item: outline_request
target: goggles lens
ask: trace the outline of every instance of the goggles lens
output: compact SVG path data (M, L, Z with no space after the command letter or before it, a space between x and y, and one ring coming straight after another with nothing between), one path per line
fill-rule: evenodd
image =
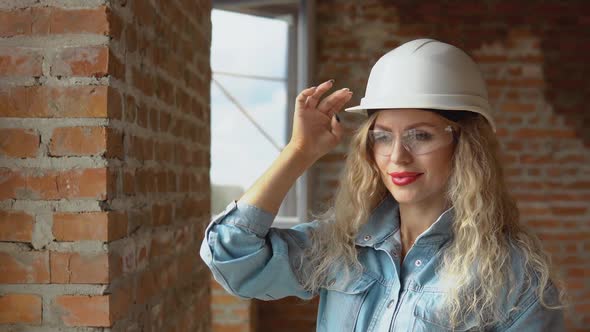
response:
M449 145L453 140L453 127L449 125L443 128L435 128L431 127L425 128L413 128L405 131L402 136L402 143L406 150L412 154L417 155L426 154ZM383 156L390 156L395 144L396 139L394 134L388 131L382 130L369 130L369 142L372 149L376 154Z

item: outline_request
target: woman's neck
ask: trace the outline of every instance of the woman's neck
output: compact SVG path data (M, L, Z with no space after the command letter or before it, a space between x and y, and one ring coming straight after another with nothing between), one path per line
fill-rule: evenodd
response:
M426 200L413 204L399 204L400 220L400 228L402 244L408 251L416 238L432 225L443 212L450 207L448 202L444 197L431 200Z

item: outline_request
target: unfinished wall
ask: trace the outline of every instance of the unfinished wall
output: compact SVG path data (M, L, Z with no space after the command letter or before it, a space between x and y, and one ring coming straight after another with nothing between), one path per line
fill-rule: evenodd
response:
M583 1L415 1L317 1L317 76L313 79L314 85L334 77L336 88L348 87L355 92L348 106L357 105L363 96L370 69L380 56L404 42L416 38L431 37L456 45L471 54L480 65L486 79L498 126L498 136L504 149L505 166L512 191L518 201L524 223L533 227L565 276L575 305L567 312L566 319L570 331L583 331L590 322L590 285L587 281L590 270L590 209L588 205L590 184L590 140L590 87L588 57L590 34L590 3ZM315 320L317 301L307 302L294 299L271 302L257 301L260 313L272 311L272 315L259 315L261 331L275 330L288 331L315 331L315 325L292 327L291 320L305 312L306 320ZM315 184L310 203L317 210L334 192L346 150L347 142L315 164L310 182ZM359 122L357 115L343 114L342 118L344 125L355 129ZM315 310L304 310L305 305Z
M58 0L36 1L8 0L0 3L0 248L0 329L35 331L205 331L210 327L208 272L197 256L203 229L210 217L209 182L209 161L210 1L174 0Z

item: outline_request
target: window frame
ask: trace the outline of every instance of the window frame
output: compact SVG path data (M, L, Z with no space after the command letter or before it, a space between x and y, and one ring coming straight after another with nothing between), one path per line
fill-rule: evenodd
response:
M284 142L288 142L292 133L295 98L298 92L311 85L310 83L315 63L315 53L313 40L315 25L314 18L315 0L275 0L271 1L265 0L213 0L212 8L228 11L277 19L285 20L288 24L287 69L287 107L285 112L287 129ZM290 188L273 223L273 227L284 228L289 228L301 223L309 221L308 212L309 186L308 182L309 170L306 170L297 180L294 186ZM291 217L279 215L287 212L295 212L295 216Z

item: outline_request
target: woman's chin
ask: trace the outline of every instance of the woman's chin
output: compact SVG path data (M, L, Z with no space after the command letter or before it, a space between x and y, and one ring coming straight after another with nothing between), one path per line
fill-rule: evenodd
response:
M391 193L395 200L399 203L406 203L404 204L416 202L420 200L420 197L414 192L405 192L398 190L394 189Z

